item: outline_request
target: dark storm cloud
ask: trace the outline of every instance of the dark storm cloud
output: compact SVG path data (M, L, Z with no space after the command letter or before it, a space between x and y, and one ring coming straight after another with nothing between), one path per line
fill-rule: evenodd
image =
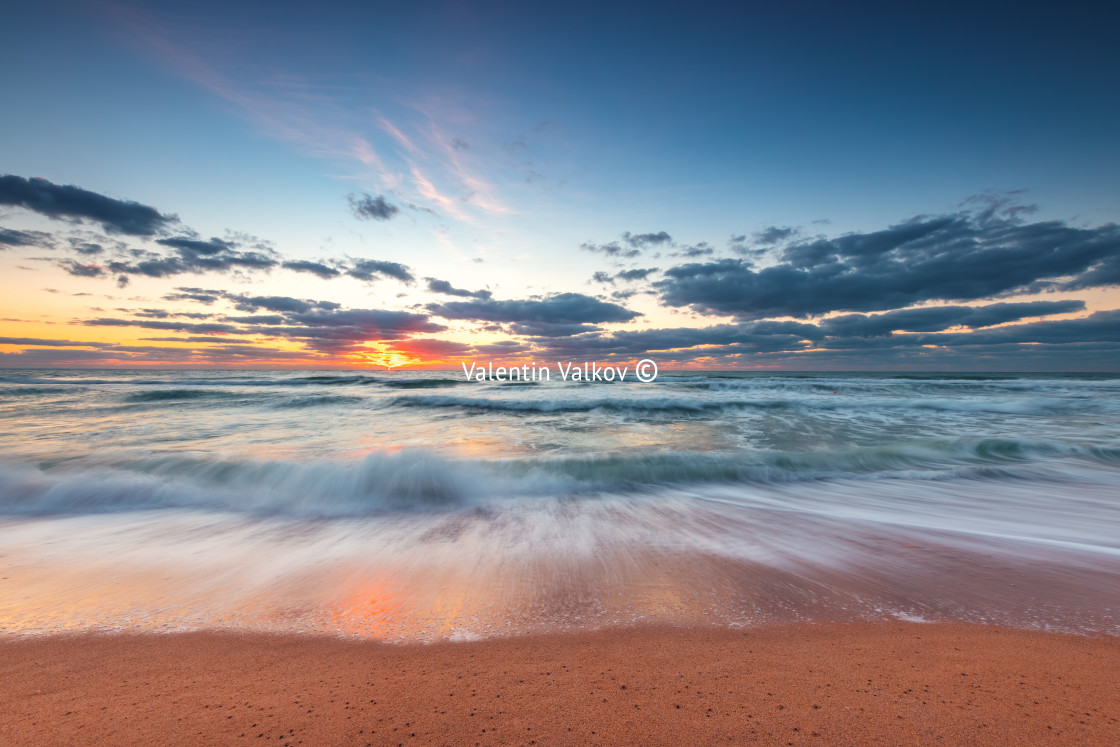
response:
M43 178L27 179L12 175L0 175L0 204L21 207L55 219L89 220L100 224L106 232L139 236L151 236L177 222L176 216L162 214L154 208L136 202L119 200L71 185L57 185Z
M338 302L294 298L286 296L261 296L217 290L187 287L178 287L175 293L165 295L162 299L174 301L190 300L209 305L221 300L227 301L240 311L252 313L262 309L283 314L304 313L315 311L335 311L342 307Z
M214 237L207 241L185 237L175 237L164 239L158 239L156 243L179 250L192 256L211 256L221 254L236 249L236 244Z
M103 254L105 249L102 245L94 242L88 242L72 240L71 247L74 251L82 255L90 256Z
M635 268L621 271L612 276L609 273L601 271L595 272L592 277L592 281L607 284L612 284L616 281L627 282L632 282L646 280L650 274L658 272L660 268Z
M578 293L564 293L541 299L511 300L481 300L428 304L427 309L431 314L445 318L517 324L543 323L556 325L573 324L588 324L629 321L641 315L621 306Z
M434 278L426 278L428 290L432 292L447 295L480 299L489 299L492 295L491 291L485 290L472 291L456 288L447 281Z
M1096 355L1082 357L1086 351L1101 353L1110 351L1114 362L1120 354L1120 310L1099 311L1088 317L1068 320L1045 320L1021 324L983 329L975 332L956 332L937 334L905 333L879 337L848 337L826 338L817 344L818 349L827 349L824 353L813 352L806 360L821 357L826 360L833 354L847 354L870 363L890 364L912 354L927 354L934 349L940 357L968 355L975 362L992 356L1017 363L1016 368L1037 356L1048 361L1048 365L1072 371L1091 361L1097 366L1105 361ZM1106 367L1115 368L1114 363Z
M64 340L56 340L37 338L0 337L0 345L40 346L43 347L104 347L104 343L74 341Z
M295 261L286 261L281 264L283 268L299 272L306 272L317 276L324 279L331 279L340 275L341 271L335 268L320 262L307 261L303 260L297 260Z
M387 221L393 218L400 211L399 207L391 204L382 196L375 197L367 194L360 195L352 194L347 197L354 215L360 219Z
M795 229L790 227L776 227L772 226L752 234L754 243L761 245L772 245L780 243L790 238L799 232ZM746 237L735 237L741 242Z
M480 345L474 347L474 352L479 355L492 355L494 356L519 354L527 348L524 343L512 340L503 340L497 342Z
M401 311L366 309L329 309L317 308L306 312L286 314L289 319L310 328L319 329L348 329L359 330L370 339L392 339L405 334L443 331L443 326L429 322L427 315Z
M309 357L306 353L276 349L254 344L232 344L208 339L206 349L159 346L89 345L99 349L83 350L68 348L31 348L15 353L0 353L0 365L11 367L70 366L99 366L134 363L161 363L165 364L188 363L198 365L209 365L257 360L300 360ZM202 342L189 338L167 338L168 341L191 342Z
M175 293L167 294L163 296L163 300L175 301L190 300L209 305L224 297L225 291L186 287L177 287Z
M405 283L413 283L415 279L408 267L399 263L388 261L359 259L354 261L346 271L347 275L363 281L374 281L378 276L394 278Z
M510 330L515 334L531 337L541 337L545 338L560 337L567 337L586 333L600 331L599 327L591 324L569 323L558 323L539 321L520 323L514 323L510 325Z
M288 324L289 320L285 317L280 315L250 315L248 316L227 316L221 317L224 321L244 324L267 325L281 325Z
M230 303L237 309L252 314L248 316L222 316L223 325L241 334L256 334L295 341L314 351L337 354L355 350L368 341L403 340L412 335L444 331L445 326L431 322L427 314L373 309L344 309L336 302L293 298L284 296L256 296L181 286L175 293L164 296L165 300L191 300L210 305L220 300ZM129 320L104 321L108 324L143 326ZM270 311L274 314L253 314L259 310ZM176 327L176 331L194 331L190 329Z
M300 272L308 272L324 279L331 279L344 274L363 281L371 281L384 277L396 279L406 283L414 282L414 278L409 269L400 263L370 259L332 260L332 264L301 260L284 260L272 250L241 250L238 242L214 238L205 241L186 237L177 237L172 239L158 240L158 244L174 250L174 255L168 256L140 250L131 250L127 258L110 262L105 266L113 273L154 277L169 277L186 273L223 272L235 270L269 270L280 267Z
M1045 316L1082 311L1086 308L1084 302L1077 300L992 304L980 307L960 306L948 306L898 310L876 315L852 314L821 320L819 327L825 335L845 337L871 337L888 335L894 330L903 330L913 332L935 332L958 326L980 328L1017 321L1024 318Z
M580 245L581 249L589 252L603 254L607 256L621 258L631 258L641 255L641 250L636 248L626 249L617 242L611 242L607 244L595 244L586 242Z
M694 246L681 247L679 250L669 255L675 257L694 258L704 256L709 256L714 254L714 248L709 245L705 242L701 242Z
M1096 312L1085 318L1064 320L1043 320L1024 324L986 329L970 333L952 333L945 335L925 335L921 344L945 344L956 347L965 346L1008 344L1048 344L1063 345L1075 343L1120 343L1120 309Z
M18 352L8 353L0 353L0 367L21 368L47 367L58 365L87 365L113 363L118 359L119 355L106 350L81 350L49 348L34 348Z
M728 352L801 350L808 347L807 337L820 333L815 326L791 322L766 322L741 325L717 325L705 328L677 328L616 332L611 335L590 335L559 341L542 341L553 354L573 355L598 353L624 357L638 356L661 351L717 346L716 350L704 350L705 354L724 354Z
M175 258L151 258L137 262L126 262L116 261L110 262L108 266L112 272L124 275L139 275L160 278L186 273L191 271L187 265Z
M0 251L11 246L35 246L49 244L51 239L50 234L38 231L25 231L0 227Z
M226 293L222 296L230 302L239 310L247 312L254 312L260 309L283 313L287 312L306 313L317 308L335 309L339 308L339 304L332 302L311 301L282 296L252 296Z
M625 232L622 238L630 247L642 248L653 245L659 245L671 243L672 239L671 235L664 231L653 233L633 234L629 232Z
M305 313L315 310L335 310L341 307L339 303L328 301L320 301L282 296L257 296L244 293L233 293L226 291L184 287L176 288L177 292L163 296L164 300L178 301L183 300L190 300L209 305L219 300L225 300L241 311L252 313L262 309L269 311L283 313Z
M430 322L426 315L407 312L369 309L329 310L316 309L305 313L293 313L285 314L287 325L250 328L252 332L285 338L300 342L311 349L335 354L350 351L369 341L402 340L414 334L438 332L445 330L444 326Z
M753 318L772 316L808 317L835 311L877 311L937 300L975 300L1020 291L1086 287L1114 282L1113 268L1120 253L1120 226L1108 224L1094 228L1078 228L1061 221L1025 223L985 211L915 219L877 232L851 234L792 245L781 252L779 264L755 270L746 261L731 259L681 265L667 270L664 279L654 284L667 306L688 306L699 312Z
M184 332L196 334L229 334L241 332L239 328L232 325L219 323L199 323L172 321L161 321L109 318L98 318L80 321L80 323L87 326L135 327L160 330Z
M901 310L879 315L851 315L824 320L819 324L788 321L761 321L696 328L674 328L585 334L567 339L536 339L550 354L565 355L594 354L623 357L678 351L677 359L701 355L719 357L744 355L800 354L796 359L806 362L818 359L821 351L862 350L873 358L876 350L924 350L929 346L983 348L1018 345L1057 345L1120 342L1120 310L1098 312L1086 318L1067 320L1046 320L999 327L990 326L1036 316L1082 311L1085 305L1080 300L995 304L977 308L962 306ZM960 325L978 330L970 332L940 332ZM902 328L910 332L891 332Z
M1116 253L1081 275L1057 286L1061 290L1078 290L1095 287L1120 285L1120 253Z
M163 251L136 248L119 241L104 245L85 236L68 238L69 250L84 256L106 256L106 260L96 265L70 259L57 262L67 273L88 277L115 275L120 286L127 285L129 275L162 278L191 273L223 273L240 270L270 270L278 266L328 279L346 275L365 281L388 276L410 284L415 280L408 268L397 262L362 259L316 261L284 259L265 242L248 235L227 232L227 238L200 238L178 223L177 217L160 213L153 208L137 203L117 200L73 186L59 186L44 180L0 175L0 205L13 205L26 208L54 218L84 219L99 222L106 232L151 238L174 227L184 235L155 238L155 245ZM351 203L360 217L385 220L400 210L379 197L351 195ZM47 233L0 228L0 247L37 245L54 247L54 237Z
M135 316L140 317L158 319L164 319L172 316L172 312L160 309L139 309L130 312ZM127 313L131 310L124 308L117 308L116 310Z
M270 250L258 250L264 248L258 243L258 249L242 251L239 242L214 238L203 240L187 236L180 236L157 240L157 244L174 250L174 255L168 256L140 250L129 250L127 259L110 261L106 266L113 274L138 275L160 278L187 273L222 272L239 269L253 269L268 270L278 265L279 261Z
M582 250L615 258L632 258L640 255L642 250L647 247L673 243L671 235L664 231L653 233L634 234L628 231L622 234L622 245L617 241L601 244L585 242L579 246Z
M83 277L101 277L104 273L104 268L95 264L86 264L78 262L74 260L60 260L56 263L69 274L74 276Z
M646 280L651 273L659 272L659 268L640 268L621 271L615 275L615 279L627 282Z
M215 337L201 336L189 336L181 337L145 337L140 339L146 342L167 342L194 343L210 345L228 345L231 338L228 336Z
M117 276L120 284L126 284L128 276L169 277L187 273L224 272L240 270L269 270L278 266L328 279L344 274L368 282L379 277L391 277L407 283L414 280L410 270L399 263L366 259L329 261L285 260L265 243L248 235L228 234L226 238L200 238L178 225L184 235L159 237L154 243L168 252L139 249L117 242L108 248L95 241L72 237L68 240L71 250L82 255L109 255L108 260L96 266L66 259L61 265L68 273L91 277L110 274ZM179 219L138 203L117 200L74 186L59 186L44 180L0 175L0 204L23 207L53 218L83 219L99 222L106 232L151 238L177 225ZM356 214L364 218L385 220L400 211L381 197L351 195L351 202ZM0 229L0 246L52 245L52 236L41 232Z

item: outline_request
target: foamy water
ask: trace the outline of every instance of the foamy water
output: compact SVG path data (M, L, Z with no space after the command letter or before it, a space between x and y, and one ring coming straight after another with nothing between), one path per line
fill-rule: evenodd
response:
M1120 633L1120 376L662 375L655 384L474 383L457 373L97 372L5 371L0 380L0 632L18 634L87 630L176 630L205 628L329 632L397 640L464 639L531 631L648 623L742 625L788 620L884 619L963 620L1078 631Z

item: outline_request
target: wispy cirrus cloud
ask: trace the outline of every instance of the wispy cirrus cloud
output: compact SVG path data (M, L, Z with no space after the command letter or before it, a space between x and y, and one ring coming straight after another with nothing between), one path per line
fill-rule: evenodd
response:
M105 6L129 40L178 75L232 105L237 113L269 137L289 143L308 155L360 166L355 176L376 179L381 187L391 188L397 179L356 121L355 114L307 80L286 73L250 79L234 74L237 47L218 41L216 35L188 34L184 27L164 22L153 11L117 4Z
M421 198L437 206L443 212L464 222L469 222L473 219L461 206L460 201L441 193L423 172L413 164L410 168L410 173Z
M391 122L381 115L376 118L380 127L387 133L400 145L409 153L415 155L420 155L420 149L398 128Z
M333 82L329 85L283 71L246 76L238 64L239 48L200 30L189 31L164 20L157 12L115 5L110 9L119 26L128 30L128 38L170 70L231 105L239 116L250 122L265 136L291 144L302 153L348 167L347 177L374 185L377 192L393 192L422 211L434 209L455 220L473 222L472 211L494 215L510 212L491 181L483 176L476 157L458 144L465 142L457 135L447 134L437 115L439 105L399 102L387 93L381 102L402 109L396 123L377 111L370 115L366 85ZM422 120L415 124L405 121L404 112L413 112Z
M467 161L471 156L469 148L464 148L457 144L463 141L446 133L437 125L437 121L427 111L420 109L428 117L431 140L437 147L452 176L464 188L463 201L491 215L499 215L509 213L510 209L497 197L494 185L480 175Z
M457 120L463 117L440 112L449 105L441 102L421 104L414 101L406 104L408 109L420 115L420 122L391 121L384 115L378 114L375 119L378 125L399 147L399 155L407 165L408 180L419 197L430 201L452 217L468 222L474 220L468 211L474 210L483 214L498 215L510 212L509 207L497 196L497 189L491 181L483 176L476 157L463 138L448 132L446 127L440 124L441 120Z

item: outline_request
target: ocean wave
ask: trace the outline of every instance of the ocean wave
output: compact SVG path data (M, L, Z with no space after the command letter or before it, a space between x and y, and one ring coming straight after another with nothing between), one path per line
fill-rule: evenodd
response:
M490 460L459 460L424 451L377 453L355 462L317 462L229 460L169 455L86 465L33 466L16 464L0 465L0 514L73 514L177 508L324 518L369 515L400 511L459 509L493 499L551 497L644 491L654 487L683 487L717 484L784 484L807 481L866 479L942 480L963 479L998 481L1021 479L1069 479L1071 471L1106 468L1107 478L1115 482L1120 461L1120 448L1041 441L985 439L922 442L884 446L799 452L761 450L738 453L668 452Z
M246 461L167 456L105 464L53 469L26 465L0 466L0 513L19 515L80 514L163 509L195 509L252 514L326 518L368 515L392 511L434 509L459 506L486 494L486 480L474 476L472 465L450 461L424 452L404 452L387 455L372 455L353 463L303 463L288 461Z
M221 390L195 389L160 389L137 392L127 395L124 400L131 403L155 403L167 401L180 401L191 400L240 398L245 396L239 393Z
M387 404L403 407L432 408L459 408L468 410L554 413L601 410L642 413L659 412L702 413L738 409L781 410L928 410L952 412L1022 415L1054 414L1078 408L1078 403L1044 397L992 399L920 398L890 397L851 397L833 395L810 398L714 398L646 396L575 399L570 397L547 399L478 398L443 395L412 395L393 398Z
M28 377L0 377L0 384L12 384L30 386L48 386L60 389L89 386L133 386L218 387L304 387L362 386L379 385L391 388L426 388L448 386L466 383L463 379L445 377L411 378L396 375L382 376L372 376L364 374L341 374L275 377L215 376L200 376L194 377L184 374L162 378L130 378L126 377L114 378ZM1 392L15 389L0 387Z
M601 409L619 411L685 411L698 412L721 409L726 403L710 402L692 399L678 399L651 397L619 398L607 398L576 400L569 398L547 399L495 399L432 395L428 396L415 395L397 397L390 400L388 404L403 407L436 408L460 408L478 410L524 412L579 412Z
M313 395L307 396L288 398L272 404L273 407L281 409L293 409L361 403L365 401L362 397L347 395Z
M73 387L69 388L55 387L18 386L16 387L0 387L0 397L13 398L39 396L68 394L83 390L85 387Z
M1023 395L1077 397L1117 392L1120 382L1112 380L1036 380L1032 379L967 377L934 379L918 378L815 378L707 377L660 377L658 385L673 391L726 392L745 392L761 397L789 396L798 397L838 394L842 396L932 397L1019 397Z
M93 379L62 377L4 376L0 376L0 384L42 385L59 386L77 386L103 384L115 384L132 383L127 379ZM167 383L166 381L150 381L154 384Z
M424 379L382 379L379 383L386 387L392 388L409 389L438 388L449 386L461 385L468 382L461 379L435 378L428 378Z

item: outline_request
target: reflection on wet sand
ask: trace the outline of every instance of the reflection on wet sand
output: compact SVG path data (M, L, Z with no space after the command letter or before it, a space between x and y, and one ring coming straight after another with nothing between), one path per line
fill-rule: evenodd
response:
M893 486L860 485L860 500L879 511L870 519L851 501L837 502L843 485L799 486L796 500L775 490L754 496L714 490L702 496L682 493L503 503L444 513L407 513L360 520L312 521L167 511L11 521L1 524L0 630L10 635L99 629L150 631L226 628L288 632L317 632L391 640L458 639L636 624L745 625L769 622L868 619L960 620L1073 631L1120 632L1120 557L1113 547L1078 541L1079 521L1038 526L1035 537L1015 533L1015 513L960 517L949 512L919 528L892 519L882 499ZM1023 486L1003 499L1021 508L1039 487Z

